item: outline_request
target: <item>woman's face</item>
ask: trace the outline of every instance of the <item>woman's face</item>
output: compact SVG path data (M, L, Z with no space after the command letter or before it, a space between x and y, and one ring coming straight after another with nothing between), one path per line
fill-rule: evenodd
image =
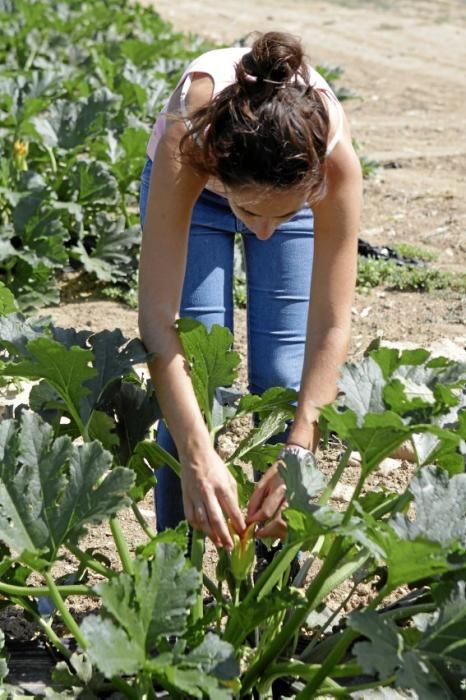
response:
M306 191L302 188L292 188L285 190L277 190L269 189L261 191L258 187L250 187L236 189L227 189L227 196L232 212L261 240L270 239L276 227L292 218L306 203Z

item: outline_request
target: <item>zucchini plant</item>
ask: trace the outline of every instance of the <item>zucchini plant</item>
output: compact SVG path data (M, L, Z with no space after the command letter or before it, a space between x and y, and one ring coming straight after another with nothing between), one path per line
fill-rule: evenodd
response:
M328 482L319 469L289 455L280 467L287 489L287 537L267 568L254 581L254 526L237 538L231 556L220 550L216 577L208 577L203 569L203 538L195 534L188 559L186 522L173 531L154 534L137 505L154 483L153 471L163 462L179 471L179 463L153 442L150 428L160 415L152 388L135 373L134 366L146 357L139 340L127 342L118 331L95 333L56 328L45 321L27 319L10 308L7 298L0 321L0 375L4 380L34 381L28 405L20 406L0 423L0 606L20 605L61 656L48 691L50 697L206 698L329 697L375 697L385 687L392 697L463 698L466 675L466 596L466 477L464 470L466 435L465 367L420 349L402 352L374 345L362 361L342 367L339 398L321 410L321 432L337 434L345 447ZM264 471L276 459L279 446L266 443L293 417L295 393L277 386L259 396L245 395L236 400L231 390L239 361L228 330L216 326L209 332L194 320L182 319L178 327L199 403L213 440L236 417L256 413L255 425L226 462L237 479L241 504L246 503L254 486L243 473L244 462ZM418 458L418 469L404 493L365 489L367 478L393 449L410 439ZM82 539L89 526L109 521L120 560L119 568L112 568L97 549L83 550ZM361 475L350 502L342 510L333 506L332 495L355 449L361 453ZM117 512L131 506L141 526L141 542L132 553L119 525ZM78 623L67 600L71 595L96 597L99 608ZM371 584L371 602L346 616L342 613L360 581ZM53 567L67 551L79 562L71 582L58 578ZM8 644L0 638L0 685L5 698L15 692L8 684ZM343 604L329 612L325 605L328 595L346 582L349 592ZM290 565L300 551L303 568L289 583ZM57 619L76 642L73 648L58 632Z

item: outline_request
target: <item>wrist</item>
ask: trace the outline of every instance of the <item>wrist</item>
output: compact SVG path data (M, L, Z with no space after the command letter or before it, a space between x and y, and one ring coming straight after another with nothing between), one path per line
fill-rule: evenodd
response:
M181 445L177 445L177 448L180 460L184 464L201 464L204 462L207 455L211 454L213 448L208 433L204 434L191 434Z
M294 425L291 430L286 445L295 445L314 451L317 449L320 438L320 433L317 420L312 423L305 426Z

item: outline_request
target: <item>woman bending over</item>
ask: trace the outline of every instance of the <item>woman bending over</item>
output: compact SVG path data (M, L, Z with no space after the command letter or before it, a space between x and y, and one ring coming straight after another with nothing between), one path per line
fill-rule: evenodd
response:
M204 531L217 546L233 546L225 518L229 517L239 533L246 525L238 504L236 482L212 445L193 391L188 368L175 327L178 316L195 317L209 328L215 323L233 328L233 260L235 232L242 234L247 272L248 355L249 391L258 394L275 385L299 390L296 416L284 439L290 448L316 450L318 408L334 399L339 368L345 358L349 344L351 311L356 276L357 242L362 188L361 171L341 105L324 79L306 62L300 42L287 34L271 32L259 35L250 48L228 48L206 52L190 64L155 125L148 146L148 158L143 172L140 204L143 238L140 262L139 320L141 336L153 358L148 365L166 422L159 429L157 440L171 452L177 451L181 464L181 482L167 465L157 471L156 512L159 532L186 518L192 527ZM275 463L262 477L249 503L247 521L265 521L257 536L282 537L287 530L281 515L284 504L284 486Z

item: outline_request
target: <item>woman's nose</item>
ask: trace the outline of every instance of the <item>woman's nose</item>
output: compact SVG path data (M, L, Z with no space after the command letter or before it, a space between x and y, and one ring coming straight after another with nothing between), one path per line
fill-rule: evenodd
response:
M262 221L257 221L253 229L253 231L257 237L261 240L266 240L271 237L275 229L276 225L273 220L267 219L263 219Z

